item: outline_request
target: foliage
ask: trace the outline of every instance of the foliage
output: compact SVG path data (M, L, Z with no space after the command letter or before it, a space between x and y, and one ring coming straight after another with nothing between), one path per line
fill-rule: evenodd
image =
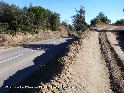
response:
M59 28L60 25L60 14L54 12L54 13L51 14L49 22L50 24L50 29L54 31L57 30L59 30L58 26Z
M62 26L63 26L70 31L74 31L74 27L70 24L66 23L68 22L62 21Z
M117 20L115 23L115 25L124 26L124 19L120 19L122 20Z
M63 26L67 28L68 28L68 23L66 21L62 21L62 26Z
M11 4L13 5L10 5L1 1L0 2L0 29L1 27L3 31L0 32L5 32L5 30L9 32L7 33L16 33L17 31L26 32L26 31L35 33L36 31L37 33L37 29L50 29L55 31L59 29L60 23L60 15L57 13L51 11L47 9L42 8L44 7L37 6L33 7L31 4L30 7L26 7L26 6L22 9L21 10L18 6Z
M102 23L107 24L111 23L111 20L108 19L107 16L105 16L103 12L100 12L98 16L95 16L97 17L91 20L91 25L93 26L97 25L102 24Z
M71 36L74 31L74 27L70 24L69 25L66 21L62 21L62 26L64 26L68 32L68 35Z
M73 17L73 25L75 29L75 30L79 32L80 31L84 31L87 27L87 23L85 21L85 12L84 7L82 7L78 10L76 10L76 13Z

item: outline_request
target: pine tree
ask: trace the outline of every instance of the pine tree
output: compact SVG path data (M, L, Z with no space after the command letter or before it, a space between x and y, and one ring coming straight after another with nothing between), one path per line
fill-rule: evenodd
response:
M73 16L73 25L76 31L80 32L85 30L87 26L86 22L85 21L85 11L84 7L82 7L78 10L76 10L76 15Z

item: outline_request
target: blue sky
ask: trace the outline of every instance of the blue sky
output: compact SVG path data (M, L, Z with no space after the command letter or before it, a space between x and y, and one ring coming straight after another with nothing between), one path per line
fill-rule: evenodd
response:
M104 14L108 16L109 20L110 18L112 22L115 22L116 20L124 18L124 12L123 14L124 4L124 0L2 0L4 1L11 4L15 4L21 7L21 8L25 6L26 5L28 7L31 2L33 6L41 6L45 8L49 9L58 13L61 15L61 20L67 20L70 24L72 19L71 17L75 14L75 9L79 9L81 7L79 6L84 6L86 11L86 22L90 23L90 20L97 16L99 12L104 12Z

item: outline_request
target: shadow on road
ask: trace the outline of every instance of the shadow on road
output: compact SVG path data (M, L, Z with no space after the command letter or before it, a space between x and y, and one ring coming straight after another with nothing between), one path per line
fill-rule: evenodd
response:
M16 86L21 86L22 84L23 86L32 86L32 85L35 85L33 87L36 87L37 84L34 83L40 83L42 81L42 83L46 83L46 82L49 82L49 80L51 80L53 78L55 74L60 73L62 69L61 68L62 66L61 66L62 64L59 64L58 65L56 64L55 67L53 66L54 69L56 69L56 73L54 72L48 75L47 75L47 78L45 78L39 81L39 80L36 80L35 82L34 81L32 81L29 79L30 81L27 82L23 82L24 79L27 77L34 74L34 73L36 71L36 73L35 73L37 77L37 74L36 73L38 72L39 73L39 71L36 71L36 70L40 69L40 73L43 73L45 71L48 72L48 70L44 69L45 66L49 66L48 62L51 62L50 64L53 64L52 62L54 61L48 61L51 60L59 55L56 56L65 50L65 49L70 43L72 43L73 39L68 39L67 42L62 43L58 45L53 45L53 44L28 44L28 45L25 44L25 45L21 46L25 48L29 48L34 50L45 50L45 53L43 53L42 55L38 56L33 61L34 62L34 65L28 67L18 71L14 75L11 76L8 79L4 81L3 86L0 88L0 93L4 93L4 91L9 89L9 90L17 90L17 92L16 91L8 92L8 93L22 93L22 92L19 92ZM25 89L24 90L23 93L27 93L27 92L25 92ZM35 78L35 74L33 78ZM39 77L41 79L41 76ZM19 82L21 81L22 83ZM32 89L30 89L31 91ZM18 89L21 90L21 89ZM39 79L37 78L37 79ZM47 65L46 64L47 64ZM11 69L10 69L11 70ZM43 70L42 69L43 69ZM30 78L30 77L29 77ZM19 87L18 87L19 88Z

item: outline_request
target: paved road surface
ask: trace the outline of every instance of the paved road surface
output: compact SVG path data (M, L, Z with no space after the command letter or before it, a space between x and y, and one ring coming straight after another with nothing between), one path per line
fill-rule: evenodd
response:
M10 87L18 83L26 77L28 76L41 66L46 62L57 55L58 54L66 48L68 44L72 42L73 40L70 38L60 38L62 39L57 39L47 40L31 44L25 45L18 47L10 48L0 52L0 88L0 93L2 93L5 89L5 87Z

